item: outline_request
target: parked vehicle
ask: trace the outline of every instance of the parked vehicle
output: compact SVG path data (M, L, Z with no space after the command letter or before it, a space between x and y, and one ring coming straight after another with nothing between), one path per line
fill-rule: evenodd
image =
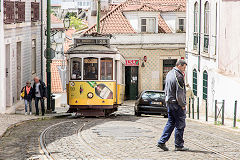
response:
M134 107L135 115L137 116L141 116L141 114L146 114L159 115L163 115L166 119L168 116L167 109L165 101L165 95L164 91L150 90L146 90L142 92L141 93L138 98L135 104L135 109Z

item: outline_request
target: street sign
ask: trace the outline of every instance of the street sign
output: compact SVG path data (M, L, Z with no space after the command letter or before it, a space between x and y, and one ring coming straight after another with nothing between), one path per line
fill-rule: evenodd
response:
M50 59L53 59L55 56L55 50L54 50L51 48L50 47L51 53ZM46 48L44 52L44 56L47 60L47 49Z
M126 66L139 66L139 60L126 60Z

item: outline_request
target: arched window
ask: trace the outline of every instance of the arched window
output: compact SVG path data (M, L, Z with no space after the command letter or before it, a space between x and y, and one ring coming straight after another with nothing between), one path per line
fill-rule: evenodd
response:
M203 99L206 100L207 100L208 94L208 74L206 70L203 72Z
M196 49L197 49L198 41L198 31L199 27L198 29L199 25L198 27L199 17L198 13L199 13L198 9L198 5L197 1L194 5L194 43L193 48Z
M209 40L209 25L210 27L209 22L209 14L210 10L209 6L209 2L206 2L204 6L204 51L207 52L208 52Z
M197 95L197 71L195 68L193 71L193 92L196 97Z

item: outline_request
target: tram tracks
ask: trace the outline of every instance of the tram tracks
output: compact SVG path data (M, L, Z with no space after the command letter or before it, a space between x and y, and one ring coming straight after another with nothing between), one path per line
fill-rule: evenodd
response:
M73 121L64 121L50 126L45 129L40 135L39 141L40 143L40 148L45 157L50 160L56 160L59 158L55 158L58 156L53 155L57 153L52 153L51 149L48 148L46 141L46 135L50 132L56 127L61 127L61 125L68 123L77 123ZM86 141L83 137L82 134L82 132L86 126L92 124L90 123L94 123L91 121L89 122L85 122L79 127L78 128L74 133L78 138L81 146L82 144L86 149L88 153L91 153L91 155L98 159L107 159L97 151L88 143ZM83 156L79 159L85 159L87 158ZM73 146L76 145L71 142ZM76 149L78 149L77 147Z

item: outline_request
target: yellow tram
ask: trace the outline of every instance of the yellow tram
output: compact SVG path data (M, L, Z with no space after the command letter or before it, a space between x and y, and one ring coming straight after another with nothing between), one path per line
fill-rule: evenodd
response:
M67 60L67 100L70 107L68 112L72 113L74 112L78 113L83 116L106 116L115 111L116 111L118 106L122 104L124 100L125 84L125 60L123 56L115 49L110 46L110 36L108 35L90 34L92 35L85 35L79 38L74 39L74 47L68 50L66 54Z

